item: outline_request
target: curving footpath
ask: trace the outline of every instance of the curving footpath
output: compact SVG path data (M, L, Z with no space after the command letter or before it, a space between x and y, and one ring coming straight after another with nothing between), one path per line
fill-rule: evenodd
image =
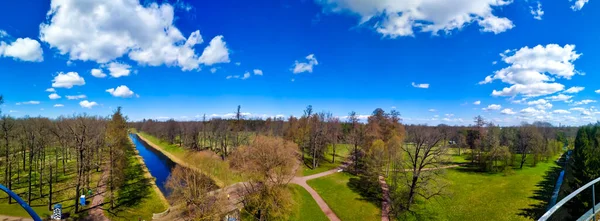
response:
M106 192L107 181L108 171L105 167L103 171L101 178L99 182L96 190L97 194L93 197L91 205L91 208L88 213L88 216L84 218L84 220L89 221L110 221L105 215L103 211L102 205L104 202L104 196Z
M307 190L312 197L316 202L320 208L329 219L333 221L340 221L336 214L331 210L327 204L315 190L308 185L306 181L309 180L314 179L333 174L347 167L350 163L345 161L340 167L327 171L320 173L307 176L299 177L294 177L290 182L302 186L306 190Z

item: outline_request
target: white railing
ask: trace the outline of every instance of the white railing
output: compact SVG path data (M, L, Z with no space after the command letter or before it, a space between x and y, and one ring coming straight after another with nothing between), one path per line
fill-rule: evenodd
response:
M586 184L580 188L576 190L564 198L559 202L551 208L543 215L537 221L545 221L549 219L551 215L557 211L560 208L567 202L591 186L592 188L592 200L591 198L592 206L596 202L595 195L595 187L594 187L596 183L600 182L600 177ZM596 204L587 212L578 219L578 221L587 221L591 219L596 220L596 215L599 211L600 207L600 204Z

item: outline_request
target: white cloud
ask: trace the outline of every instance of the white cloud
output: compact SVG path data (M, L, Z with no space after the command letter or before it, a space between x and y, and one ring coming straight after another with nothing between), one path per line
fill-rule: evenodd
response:
M51 2L46 21L40 25L40 39L56 49L62 54L68 54L71 60L95 61L99 63L108 63L124 56L141 64L153 66L163 65L180 67L183 71L197 69L201 63L216 61L205 58L200 58L194 49L195 45L203 43L199 30L192 31L187 39L173 23L176 19L174 7L167 3L158 4L156 3L140 4L140 1L124 0L82 2L78 1L63 1L55 0ZM220 41L222 36L217 36L214 40Z
M70 72L66 73L60 72L52 81L52 87L57 88L65 88L69 89L73 87L74 86L80 86L85 85L85 83L84 78L79 76L77 72Z
M494 16L489 16L479 21L478 22L478 23L481 27L481 31L484 32L493 32L494 34L498 34L506 31L516 26L512 23L512 21L506 18L502 18Z
M492 105L488 105L488 107L484 108L481 109L485 111L492 110L497 110L501 109L501 105L495 104L490 104Z
M28 38L18 38L13 43L0 42L0 57L12 57L17 60L35 62L39 62L43 61L43 51L39 42L35 40Z
M244 80L249 78L250 77L250 73L249 72L245 72L242 78L240 79Z
M568 110L580 112L581 114L581 115L585 116L589 116L593 114L597 111L595 108L586 109L581 107L577 107L575 108L571 108Z
M87 100L86 100L79 102L79 103L81 107L90 109L94 106L95 106L99 105L95 102L90 102Z
M583 87L579 87L575 86L577 87L572 87L564 91L563 93L577 93L582 91L586 88Z
M236 66L240 66L241 64L241 62L236 62L235 64Z
M258 75L262 76L263 75L263 71L259 69L254 69L253 71L254 75Z
M109 74L113 77L117 78L125 76L129 76L129 75L131 72L130 68L132 67L128 65L123 63L113 62L107 65L110 72Z
M555 110L551 113L560 114L570 114L572 113L566 110L558 109L559 110Z
M582 100L574 103L572 104L576 106L579 105L585 105L590 103L594 103L598 101L594 100L586 99L587 100Z
M517 113L512 110L513 109L508 108L506 108L502 110L501 113L507 115L513 115Z
M91 71L91 75L97 78L103 78L107 76L105 73L103 73L101 69L92 69Z
M558 95L548 97L545 99L548 99L552 101L559 101L570 102L570 100L573 96L566 95L562 94L558 94Z
M421 88L425 89L429 88L429 84L425 83L417 84L414 82L412 82L411 85L416 88Z
M530 13L533 15L534 19L538 20L542 20L542 16L544 15L544 10L543 12L541 2L538 1L537 3L537 7L535 10L534 8L530 6Z
M598 90L597 90L594 92L600 94L600 89Z
M214 68L214 67L210 69L211 74L212 73L216 73L217 69L218 68Z
M575 11L581 10L586 3L588 3L589 0L575 0L575 2L571 7L572 10ZM571 1L573 0L568 0Z
M19 102L15 104L17 105L36 105L41 103L38 101L27 101L25 102Z
M62 104L56 104L52 107L64 107L64 105Z
M49 98L53 100L58 99L59 99L62 97L58 95L59 94L53 93L49 95Z
M311 55L306 56L307 63L301 62L300 62L296 60L293 68L292 71L295 74L306 72L312 73L313 69L314 66L318 65L318 62L314 54L309 54Z
M205 48L202 54L199 59L199 62L205 65L209 66L218 63L230 63L229 55L229 51L226 44L223 40L223 36L216 36L210 41L209 46Z
M133 96L134 94L134 92L129 89L126 85L122 85L115 88L111 88L106 90L106 91L115 97L128 98Z
M531 101L526 104L531 105L541 105L546 104L549 102L544 99L539 99L535 101Z
M87 98L87 96L85 95L78 95L68 96L68 95L66 96L68 100L77 100Z
M434 109L430 109L427 111L432 112L436 112L438 110Z
M2 38L10 36L5 30L0 29L0 38Z
M543 110L539 110L532 107L528 107L528 108L523 109L519 112L526 115L535 116L542 116L546 114L547 113Z
M480 105L481 103L482 102L478 100L478 101L473 102L474 105Z
M455 115L453 114L445 114L446 117L453 117Z
M518 50L507 50L500 54L503 61L510 65L497 71L492 75L488 76L478 84L490 83L497 79L512 86L501 89L501 91L493 90L492 96L512 96L521 95L527 97L533 97L551 94L560 91L564 89L564 85L554 82L555 78L571 79L577 72L572 62L578 59L582 55L576 53L574 45L565 45L564 47L554 44L550 44L545 46L539 45L532 48L524 47Z
M48 92L55 92L57 91L53 88L49 88L44 91Z
M336 13L347 13L359 16L361 24L374 24L374 29L379 33L386 37L395 38L402 36L414 36L414 31L429 32L435 35L441 32L449 33L455 30L459 30L468 25L475 22L482 27L482 31L490 31L498 33L507 29L513 26L511 21L505 18L499 18L493 13L494 9L510 4L513 1L503 0L481 0L473 1L469 0L457 1L404 0L400 1L348 0L315 0L318 4L322 5L325 11Z

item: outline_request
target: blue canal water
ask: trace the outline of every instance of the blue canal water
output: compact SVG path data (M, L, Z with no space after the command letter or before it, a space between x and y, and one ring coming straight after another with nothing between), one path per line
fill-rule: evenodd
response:
M163 154L159 151L151 147L142 140L138 138L136 134L129 134L134 144L140 155L143 159L151 175L156 178L156 184L160 190L163 194L163 195L167 196L171 193L165 188L165 183L170 175L172 170L176 164Z
M562 184L564 180L564 178L566 167L567 164L569 159L572 152L573 151L569 150L566 155L564 164L563 169L560 174L557 180L553 193L552 197L548 206L548 209L552 208L557 202L559 192Z

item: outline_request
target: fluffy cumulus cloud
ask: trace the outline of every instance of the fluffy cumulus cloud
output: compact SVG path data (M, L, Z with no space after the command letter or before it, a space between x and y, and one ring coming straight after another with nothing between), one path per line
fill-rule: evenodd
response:
M394 0L315 0L327 11L335 13L346 13L358 16L361 24L373 24L374 29L383 36L391 38L395 38L403 36L414 36L415 31L428 32L435 35L440 32L449 33L454 30L458 30L470 24L475 23L481 27L481 31L486 32L501 33L515 26L508 18L498 17L494 14L494 9L503 7L513 2L509 0L468 0L446 1L416 0L404 0L400 1Z
M57 91L53 88L49 88L44 91L48 92L55 92Z
M586 99L585 100L577 101L579 102L575 102L572 104L576 106L579 105L586 105L588 104L597 102L596 100Z
M39 42L35 40L28 38L18 38L13 42L8 43L0 40L0 57L11 57L17 60L35 62L39 62L43 61L43 51ZM5 31L4 34L8 35Z
M263 71L259 69L254 69L253 71L254 75L258 75L262 76L263 75Z
M513 109L508 108L506 108L502 110L501 113L507 115L513 115L517 113L512 110Z
M64 105L62 104L56 104L52 107L64 107Z
M537 109L549 109L553 107L553 105L548 101L544 99L540 99L533 101L529 101L527 104L532 106L535 105Z
M545 46L539 45L532 48L524 47L518 50L507 50L500 54L503 60L508 66L497 71L492 75L487 76L480 84L486 84L498 80L512 86L506 87L499 91L493 89L492 96L513 96L521 95L527 97L534 97L552 94L564 90L564 85L554 82L558 78L569 79L579 72L575 70L575 66L572 62L578 59L582 55L576 53L574 45L565 45L564 47L554 44L550 44Z
M103 78L107 76L101 69L92 69L91 71L91 75L97 78Z
M474 105L480 105L481 103L482 102L478 100L478 101L473 102Z
M535 8L531 6L530 7L530 13L533 15L534 19L538 20L542 20L542 16L544 15L544 10L543 12L541 2L538 1L537 3L537 7Z
M563 94L559 94L557 95L548 97L545 99L548 99L552 101L559 101L570 102L573 97L573 96Z
M123 85L122 85L115 88L111 88L106 90L106 92L110 93L111 95L115 97L128 98L132 97L134 94L134 92L130 90L127 86Z
M96 102L91 101L93 102L91 102L87 100L82 100L84 101L79 102L79 104L81 107L91 109L93 107L98 105L98 103Z
M488 105L486 108L482 108L482 110L488 111L489 110L497 110L501 109L501 105L495 104L490 104L492 105Z
M212 73L216 73L217 69L218 68L214 68L214 67L210 69L211 74Z
M425 89L429 88L430 85L426 83L417 84L414 82L412 82L411 85L416 88L421 88Z
M66 96L68 100L75 100L84 99L88 97L85 95L72 95L70 96L68 95Z
M205 48L202 54L199 59L199 62L208 66L219 63L230 63L229 55L229 51L226 44L223 40L223 36L217 36L211 40L208 47Z
M589 0L573 0L575 1L573 5L571 7L572 10L575 11L581 10L586 3L588 3ZM574 1L572 0L571 0L569 1Z
M564 91L563 93L577 93L582 91L586 88L582 87L575 86L577 87L572 87Z
M251 76L249 72L245 72L242 77L241 79L244 80L250 78L250 76Z
M73 87L74 86L80 86L85 85L85 81L83 77L79 76L80 75L76 72L70 72L66 73L60 72L52 81L52 87L57 88L65 88L69 89Z
M295 74L306 72L312 73L313 71L313 67L319 64L314 54L311 54L307 56L306 57L307 62L303 62L295 61L295 63L292 69L292 72Z
M55 93L53 93L49 95L49 99L55 100L56 99L60 99L61 97L61 96Z
M152 3L142 5L138 0L118 0L104 1L96 0L88 1L66 0L52 0L46 21L40 25L40 39L56 49L62 54L68 55L71 60L95 61L99 63L107 63L126 55L130 59L144 65L155 66L163 65L180 67L183 71L196 69L204 62L193 47L204 42L198 30L192 32L187 39L174 24L175 12L173 5ZM225 46L221 35L212 39L221 45L212 48ZM205 61L216 62L222 62L223 58L210 60L205 57Z
M596 90L595 93L600 94L600 89L598 90Z
M131 72L130 68L132 67L128 65L123 63L114 62L107 64L107 67L110 73L109 73L112 77L117 78L125 76L129 76L129 75Z

